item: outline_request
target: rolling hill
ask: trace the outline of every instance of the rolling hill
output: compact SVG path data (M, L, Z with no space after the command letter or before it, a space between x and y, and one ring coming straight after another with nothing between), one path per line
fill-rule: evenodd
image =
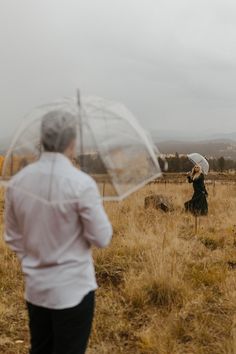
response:
M236 140L224 139L214 139L216 140L197 141L199 142L193 141L184 141L172 140L156 142L156 144L161 152L165 154L172 154L177 152L180 154L187 154L193 152L197 152L205 156L218 158L222 156L225 158L230 159L236 160Z

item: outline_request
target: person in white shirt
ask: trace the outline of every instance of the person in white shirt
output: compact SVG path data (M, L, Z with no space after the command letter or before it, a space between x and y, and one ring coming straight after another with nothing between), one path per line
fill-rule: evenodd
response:
M20 259L25 281L25 297L28 309L31 340L30 354L83 354L86 350L90 334L94 310L95 292L97 286L91 250L92 245L101 248L105 247L110 243L112 235L112 227L104 210L96 184L91 177L74 167L70 160L75 157L76 147L76 118L70 113L56 110L48 113L43 117L41 127L41 143L44 149L39 160L27 166L12 178L6 191L5 232L5 241Z

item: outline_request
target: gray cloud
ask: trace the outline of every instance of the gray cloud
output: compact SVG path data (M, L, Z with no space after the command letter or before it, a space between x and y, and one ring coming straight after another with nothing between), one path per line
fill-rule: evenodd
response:
M196 130L196 134L203 130L208 130L213 132L236 130L235 116L236 110L235 94L236 90L236 3L232 0L113 0L43 0L39 1L25 0L7 0L2 4L0 16L0 42L1 47L0 70L1 119L3 123L0 136L11 134L26 112L35 106L62 96L73 95L75 88L79 86L85 94L95 94L123 101L137 116L146 128L156 130Z

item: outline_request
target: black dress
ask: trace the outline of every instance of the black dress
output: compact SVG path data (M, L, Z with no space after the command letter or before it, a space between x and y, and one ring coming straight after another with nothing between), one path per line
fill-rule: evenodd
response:
M188 176L188 179L189 183L193 183L194 193L191 200L187 201L185 204L185 210L190 212L195 215L207 215L208 213L208 205L207 198L208 194L204 183L204 176L202 173L198 178L194 179L193 180L191 176Z

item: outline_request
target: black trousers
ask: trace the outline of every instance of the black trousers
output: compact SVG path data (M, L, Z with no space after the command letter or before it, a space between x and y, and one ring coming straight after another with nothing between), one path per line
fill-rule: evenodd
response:
M85 354L91 330L95 304L95 292L90 292L82 301L80 304L72 308L60 310L49 309L40 307L27 302L27 305L29 317L29 323L31 338L31 345L30 354Z

